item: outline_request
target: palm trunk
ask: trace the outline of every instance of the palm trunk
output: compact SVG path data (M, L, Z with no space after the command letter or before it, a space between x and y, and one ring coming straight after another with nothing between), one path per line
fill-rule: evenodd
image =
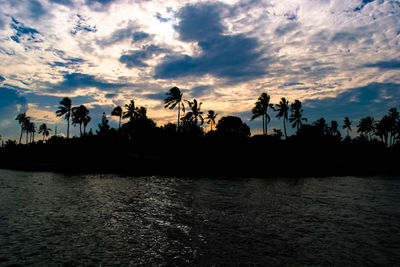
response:
M268 135L268 123L267 114L265 114L265 135Z
M262 114L262 121L263 135L265 135L265 121L264 114Z
M286 120L284 117L283 121L284 127L285 139L287 139L286 125Z
M29 134L27 130L26 135L26 144L28 144L28 136Z
M69 138L69 117L67 120L67 138Z
M43 134L43 143L45 139L45 134Z
M21 127L21 134L20 135L19 144L21 144L21 142L23 134L23 130Z
M180 103L178 103L178 117L177 128L178 133L180 129Z
M35 132L32 132L32 141L34 144L35 140Z
M121 125L122 113L119 117L119 130L121 127Z
M80 137L82 137L82 123L80 123Z

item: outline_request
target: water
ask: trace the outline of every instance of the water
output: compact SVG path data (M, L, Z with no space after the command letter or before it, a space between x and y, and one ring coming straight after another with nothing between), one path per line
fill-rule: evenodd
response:
M32 173L0 170L0 265L45 265L135 266L140 265L161 266L213 265L217 266L252 265L397 265L400 261L400 178L359 178L355 177L254 179L207 179L151 177L136 178L111 175L88 175L70 176L52 173Z

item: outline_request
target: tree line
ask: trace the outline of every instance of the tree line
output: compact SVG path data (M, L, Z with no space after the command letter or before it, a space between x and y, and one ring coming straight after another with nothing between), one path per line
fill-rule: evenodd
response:
M183 98L183 94L178 87L173 87L167 92L164 101L164 108L177 109L177 124L169 123L161 127L163 130L182 134L203 135L205 130L201 127L205 122L210 125L210 133L219 132L242 135L246 137L250 136L250 129L240 118L233 116L222 117L217 124L216 119L218 115L214 110L209 110L205 115L201 109L202 103L195 99L190 101ZM295 136L311 134L341 138L338 122L333 120L328 124L324 118L320 118L311 124L307 124L308 119L303 116L303 109L301 101L297 100L291 103L285 98L281 98L280 102L276 104L270 103L270 95L262 93L251 110L252 114L251 121L261 117L263 135L268 136L268 125L271 119L270 115L274 112L276 117L283 121L283 134L281 129L273 129L272 136L279 139L283 137L288 138L287 129L288 123L296 132ZM390 146L400 142L400 115L396 108L391 108L379 121L370 116L361 118L356 126L359 134L357 138L370 141L378 140ZM124 133L132 139L139 132L145 133L149 130L156 127L155 121L147 117L147 108L136 105L134 100L122 107L117 105L109 114L118 118L118 131ZM70 135L70 125L79 126L80 137L93 133L87 133L86 129L91 119L89 110L83 105L73 107L71 99L66 97L61 100L60 105L56 111L56 116L64 118L67 122L67 139ZM25 143L35 142L35 135L37 128L34 122L24 112L19 114L16 118L21 127L19 142L21 145L23 134L25 133ZM104 135L111 129L106 114L104 113L96 131L97 135ZM352 121L346 116L343 121L342 129L346 131L346 139L351 139ZM38 133L42 135L42 142L47 138L52 130L43 122L39 127ZM126 123L122 124L123 119L129 119Z

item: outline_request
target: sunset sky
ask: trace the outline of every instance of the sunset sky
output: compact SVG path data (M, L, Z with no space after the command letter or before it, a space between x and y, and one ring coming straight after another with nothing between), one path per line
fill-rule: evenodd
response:
M349 116L355 126L360 117L369 115L379 119L391 107L400 107L400 2L391 0L284 0L212 1L80 0L0 0L0 133L3 139L18 139L20 128L14 117L25 111L37 125L46 122L51 129L58 120L58 132L66 132L66 122L54 115L62 97L70 97L74 106L84 104L89 108L92 121L88 127L96 131L102 112L109 114L116 105L125 105L133 98L137 105L147 107L149 116L159 125L176 120L176 111L163 109L163 100L167 91L174 86L180 87L188 101L195 98L203 102L202 111L213 109L221 116L230 115L240 116L252 129L253 134L261 131L261 120L250 121L252 107L261 93L266 91L271 97L271 103L277 103L282 96L291 101L298 99L304 103L304 114L311 122L323 116L328 121L337 120L341 126L344 116ZM270 127L280 127L282 123L274 118ZM114 127L118 120L109 116ZM74 128L71 133L78 134L79 128Z

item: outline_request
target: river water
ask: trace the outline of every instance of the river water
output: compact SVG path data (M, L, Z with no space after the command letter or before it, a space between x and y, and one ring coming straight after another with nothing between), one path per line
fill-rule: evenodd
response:
M338 265L357 266L396 265L400 263L400 177L377 177L361 178L351 177L258 179L254 178L232 179L214 179L155 177L134 177L111 175L67 175L52 173L35 173L0 170L0 266L16 265L114 266L182 266L195 265L210 266L261 265L265 266L292 265Z

